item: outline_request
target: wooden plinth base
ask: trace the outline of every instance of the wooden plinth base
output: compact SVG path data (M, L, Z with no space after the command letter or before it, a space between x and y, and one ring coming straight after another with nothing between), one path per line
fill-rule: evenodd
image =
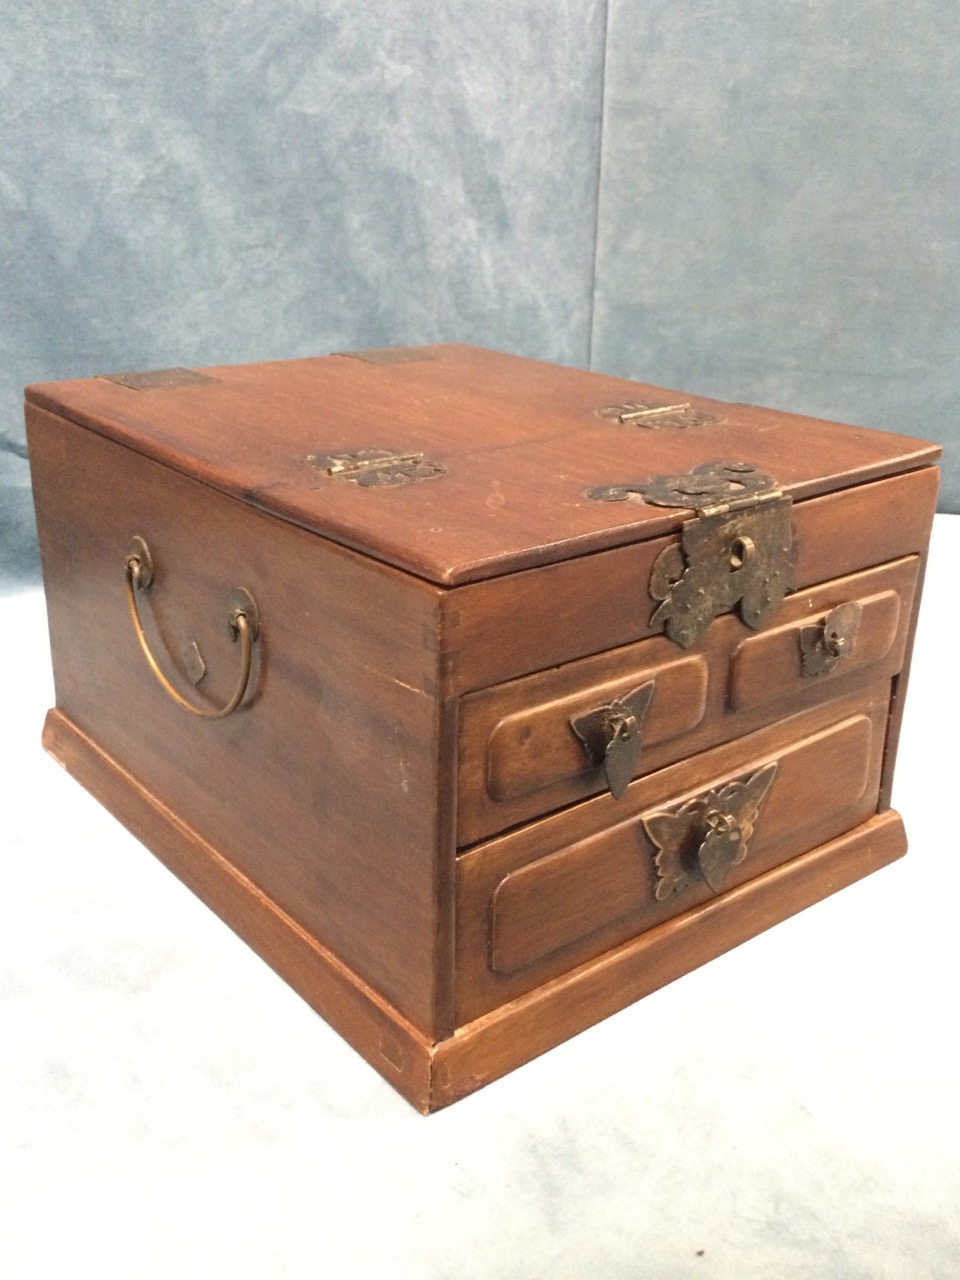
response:
M43 738L45 748L61 764L265 960L419 1111L426 1113L452 1103L691 970L901 856L907 849L900 815L889 809L852 831L626 943L457 1030L451 1037L435 1045L281 910L219 852L189 828L56 708L47 715Z

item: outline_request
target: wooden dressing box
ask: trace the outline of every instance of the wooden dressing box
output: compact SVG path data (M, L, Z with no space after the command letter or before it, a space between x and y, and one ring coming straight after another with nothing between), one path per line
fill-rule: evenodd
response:
M888 801L909 656L935 499L939 448L909 438L700 398L464 346L444 344L213 369L124 374L28 387L26 413L57 693L44 730L45 747L253 947L418 1109L446 1105L731 947L904 853L904 831Z

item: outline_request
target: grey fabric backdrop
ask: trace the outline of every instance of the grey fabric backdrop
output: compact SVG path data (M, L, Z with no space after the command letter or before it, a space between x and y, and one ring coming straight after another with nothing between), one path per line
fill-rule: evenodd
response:
M737 0L721 7L707 0L466 0L453 6L438 0L272 0L170 0L160 7L142 0L53 0L41 6L18 0L0 18L0 586L37 578L20 400L24 382L123 369L255 360L398 342L462 340L698 391L956 441L959 371L958 11L955 0ZM950 457L942 506L960 509L960 470Z

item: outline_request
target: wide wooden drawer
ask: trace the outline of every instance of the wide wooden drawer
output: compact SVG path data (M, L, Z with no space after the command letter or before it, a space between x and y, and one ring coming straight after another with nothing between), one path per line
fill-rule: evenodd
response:
M634 781L619 802L606 794L474 848L459 859L457 915L458 1021L470 1020L638 934L855 827L876 811L890 694L889 681L882 681ZM741 853L711 889L694 857L703 832L691 818L699 799L729 812L745 834ZM656 843L672 830L678 846Z
M641 728L641 747L636 777L749 732L771 719L816 704L871 681L895 675L902 667L919 562L914 555L790 595L778 613L775 626L761 632L750 631L734 613L716 619L696 649L685 652L661 635L465 696L460 703L458 841L461 849L491 835L609 788L604 769L592 763L570 722L651 681L654 689ZM803 639L842 605L854 606L857 630L832 668L812 675L805 669Z

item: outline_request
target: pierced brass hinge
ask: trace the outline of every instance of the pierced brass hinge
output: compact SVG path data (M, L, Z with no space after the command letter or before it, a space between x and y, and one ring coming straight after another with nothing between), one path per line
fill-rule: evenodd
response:
M636 401L602 408L597 411L601 417L615 419L621 423L652 429L697 427L717 423L723 420L718 416L694 409L688 402L658 405L643 401Z
M167 390L213 383L217 380L210 376L188 368L173 367L164 369L97 375L102 379L115 383L136 391Z
M445 473L446 468L437 462L425 459L424 453L419 451L400 451L378 448L362 448L337 454L316 454L308 456L307 462L331 477L339 477L363 487L397 486L436 477Z

